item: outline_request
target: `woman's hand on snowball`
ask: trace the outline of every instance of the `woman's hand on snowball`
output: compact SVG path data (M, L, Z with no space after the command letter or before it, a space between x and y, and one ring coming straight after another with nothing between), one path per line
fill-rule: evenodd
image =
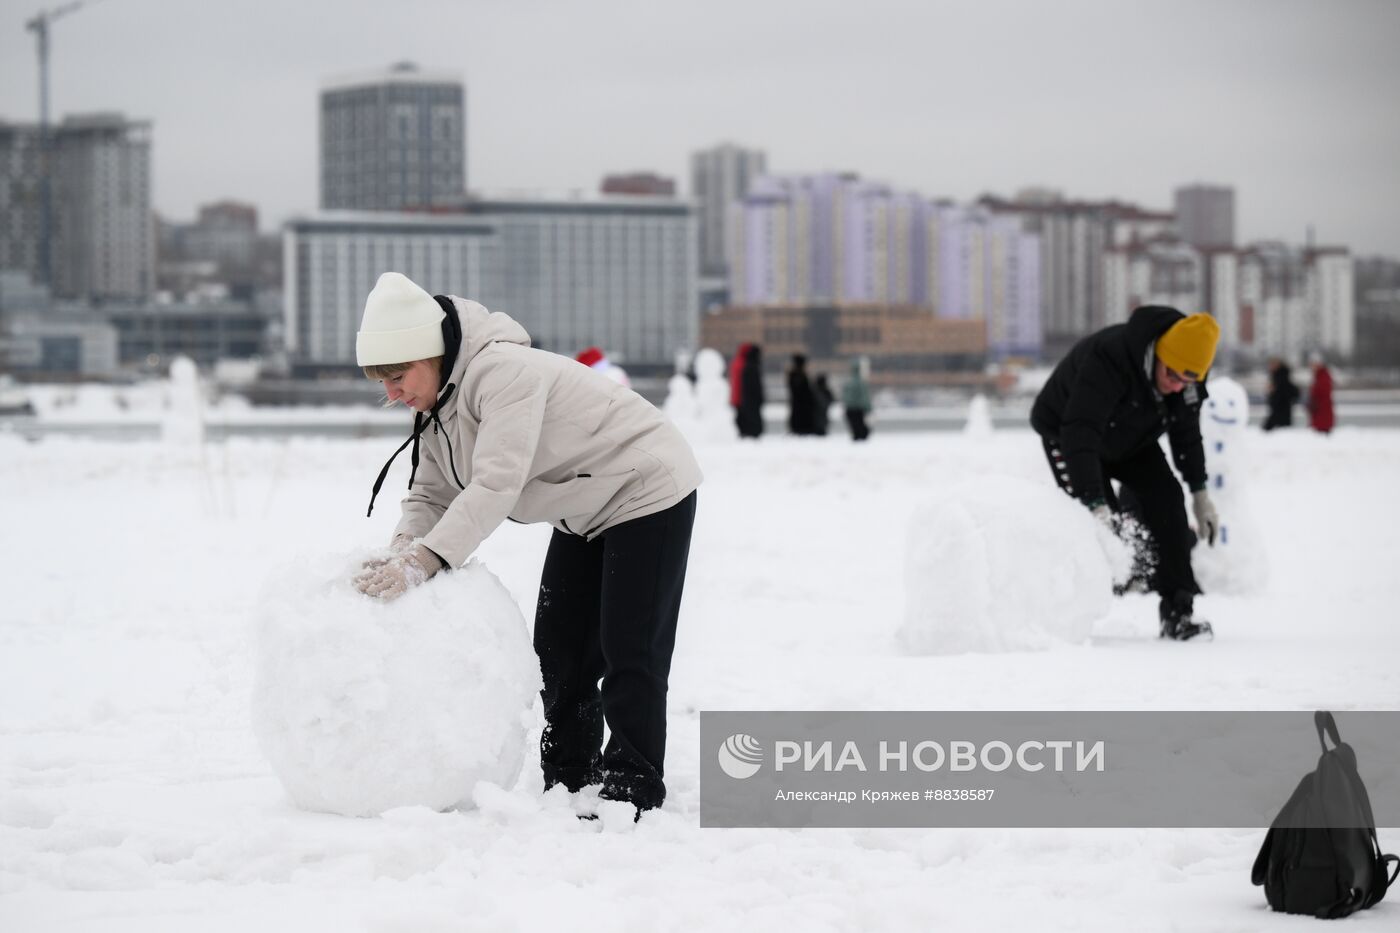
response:
M368 560L361 572L355 576L352 582L359 591L367 595L384 599L395 599L413 586L420 585L436 574L443 565L437 554L420 544L416 544L404 550L399 554L386 560Z

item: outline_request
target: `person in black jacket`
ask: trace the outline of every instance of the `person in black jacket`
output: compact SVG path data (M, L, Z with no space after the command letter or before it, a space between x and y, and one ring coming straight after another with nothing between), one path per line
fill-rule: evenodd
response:
M1268 363L1270 388L1267 396L1268 414L1262 428L1267 432L1280 427L1288 427L1292 425L1292 411L1300 396L1299 390L1291 379L1291 370L1285 362L1278 358L1271 358Z
M817 435L822 436L827 435L829 428L829 409L834 400L834 394L831 389L825 374L818 374L812 384L813 403L812 424L812 432Z
M736 422L741 438L759 438L764 430L762 408L765 402L765 392L763 378L762 352L759 344L751 344L743 359L740 374L739 400L736 415Z
M801 354L793 354L791 366L787 373L787 383L789 394L789 432L795 435L804 436L815 434L814 413L816 402L812 386L805 368L807 358Z
M1125 324L1112 325L1081 340L1057 366L1033 405L1030 422L1040 436L1057 485L1091 509L1111 529L1119 524L1115 517L1130 500L1133 514L1151 538L1146 564L1149 585L1160 597L1161 637L1184 640L1211 630L1208 623L1193 620L1194 597L1201 592L1191 567L1190 552L1196 539L1188 523L1181 488L1157 441L1164 431L1168 434L1174 464L1190 488L1198 531L1212 546L1220 523L1208 495L1204 452L1199 427L1199 407L1207 396L1205 378L1213 361L1219 333L1218 323L1208 314L1185 315L1169 306L1145 306L1135 309ZM1112 479L1123 486L1122 501L1114 492Z

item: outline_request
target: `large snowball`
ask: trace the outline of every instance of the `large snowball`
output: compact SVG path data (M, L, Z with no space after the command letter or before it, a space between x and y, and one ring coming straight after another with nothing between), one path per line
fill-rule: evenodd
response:
M1126 548L1102 527L1084 507L1053 486L1007 477L993 477L962 483L914 511L907 535L905 620L896 637L903 648L918 655L1041 649L1059 642L1079 643L1088 638L1093 622L1108 612L1115 574L1124 576L1131 562Z
M293 800L304 809L367 817L395 807L417 805L441 809L469 806L473 787L480 780L510 787L519 775L541 677L521 613L499 580L479 562L435 578L389 603L361 595L349 583L362 558L303 563L270 583L261 601L253 705L254 728L264 752Z

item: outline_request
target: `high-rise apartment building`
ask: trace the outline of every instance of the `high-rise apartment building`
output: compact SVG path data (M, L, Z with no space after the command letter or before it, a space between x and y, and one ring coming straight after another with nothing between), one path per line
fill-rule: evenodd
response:
M1205 268L1208 258L1194 247L1173 237L1129 244L1105 250L1104 321L1109 324L1125 322L1134 308L1149 304L1167 305L1189 313L1212 310L1208 302ZM1222 333L1222 338L1227 341L1229 335Z
M988 350L993 358L1002 359L1008 357L1039 358L1042 344L1041 312L1040 243L1038 235L1025 231L1016 219L993 214L982 208L938 204L929 211L929 258L927 266L933 273L930 292L935 313L945 319L982 319L986 325Z
M1171 230L1172 214L1146 210L1126 203L1065 200L1056 192L1035 188L1010 201L987 196L978 203L997 215L1017 218L1025 231L1040 237L1041 323L1045 352L1052 359L1064 354L1079 339L1110 322L1105 315L1105 251L1150 238Z
M411 63L400 63L385 71L334 79L322 85L320 115L320 198L322 209L375 210L421 209L459 202L466 187L465 119L465 91L461 78L451 73L423 71Z
M744 148L725 142L712 148L695 152L691 158L692 181L691 194L698 209L700 248L700 273L706 276L724 276L727 271L729 252L727 244L727 219L729 205L745 196L753 180L767 171L766 154L760 150Z
M50 129L50 183L51 187L50 270L52 294L60 298L108 300L144 298L154 287L154 223L151 213L151 123L128 120L120 114L103 113L69 117ZM43 280L40 253L42 199L39 169L40 131L38 124L0 124L0 268L22 270L37 282Z
M1247 323L1252 340L1249 348L1256 357L1279 356L1291 362L1300 362L1313 350L1346 359L1355 353L1355 302L1352 258L1345 249L1332 247L1299 249L1279 242L1263 242L1250 245L1239 253L1239 289L1240 315Z
M0 122L0 274L6 271L25 272L28 279L38 282L42 279L40 251L41 209L41 181L40 136L37 124L21 124Z
M977 320L985 322L990 352L997 357L1039 355L1040 343L1039 239L1012 218L999 217L979 207L961 208L846 174L804 176L763 176L754 182L747 197L731 205L730 302L740 306L889 306L921 309L942 319Z
M1179 234L1186 243L1199 248L1232 248L1235 244L1235 195L1232 187L1203 184L1194 184L1177 188L1174 193L1174 204Z
M754 180L746 196L729 204L730 300L738 305L869 302L929 306L925 270L928 261L925 218L930 205L917 194L844 174L762 176Z

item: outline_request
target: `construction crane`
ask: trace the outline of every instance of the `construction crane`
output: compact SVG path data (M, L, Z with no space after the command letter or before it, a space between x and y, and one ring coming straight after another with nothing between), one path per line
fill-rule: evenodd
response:
M26 29L35 33L37 42L39 70L40 120L40 146L39 163L41 198L39 255L40 277L43 285L52 287L51 252L52 226L51 163L49 105L49 28L51 23L97 0L75 0L57 7L37 14L26 23Z

